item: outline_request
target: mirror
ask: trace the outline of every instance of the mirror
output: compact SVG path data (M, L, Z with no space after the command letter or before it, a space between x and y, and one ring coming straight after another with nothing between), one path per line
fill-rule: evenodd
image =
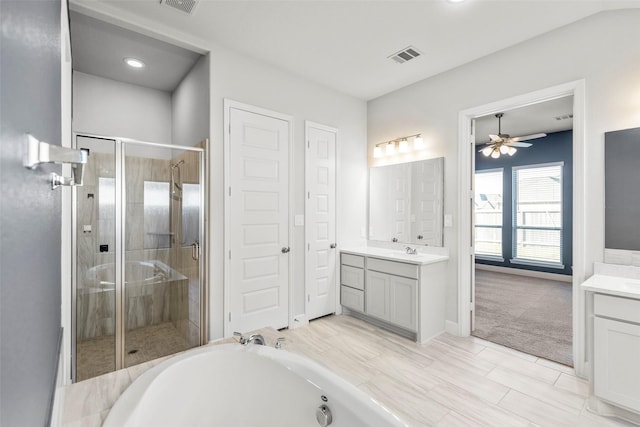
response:
M443 246L443 179L444 157L413 162L375 167L370 168L369 205L369 239L373 240L432 246Z
M640 159L640 128L605 132L605 249L640 250L640 227L638 227L638 218L640 218L640 174L638 170L638 159Z

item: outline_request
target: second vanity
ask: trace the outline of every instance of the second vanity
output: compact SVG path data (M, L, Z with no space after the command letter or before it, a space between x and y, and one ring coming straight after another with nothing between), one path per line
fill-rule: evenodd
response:
M362 247L341 250L340 262L341 292L341 303L347 313L390 330L421 343L428 341L444 331L445 327L445 308L446 294L445 271L449 256L423 253L408 254L399 250L374 247Z

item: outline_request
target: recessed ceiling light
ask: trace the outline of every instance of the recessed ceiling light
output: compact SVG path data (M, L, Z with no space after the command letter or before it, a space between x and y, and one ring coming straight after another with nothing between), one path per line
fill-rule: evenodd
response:
M453 3L460 3L464 1L465 0L447 0L448 2Z
M139 59L133 58L127 57L129 58L124 58L123 61L128 65L133 68L141 68L145 67L145 63Z

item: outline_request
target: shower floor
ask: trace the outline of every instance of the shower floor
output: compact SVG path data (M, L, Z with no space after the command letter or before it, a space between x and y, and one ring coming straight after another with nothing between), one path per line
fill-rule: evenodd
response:
M170 321L160 324L134 329L126 333L125 344L125 368L144 362L182 351L192 347L187 340ZM77 342L77 382L107 373L115 370L115 347L114 336L112 335Z

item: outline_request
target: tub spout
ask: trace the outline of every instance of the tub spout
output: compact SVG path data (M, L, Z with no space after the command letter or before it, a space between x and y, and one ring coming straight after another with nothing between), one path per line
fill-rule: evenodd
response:
M259 345L265 345L265 340L263 336L259 334L252 334L247 340L247 344L252 343Z

